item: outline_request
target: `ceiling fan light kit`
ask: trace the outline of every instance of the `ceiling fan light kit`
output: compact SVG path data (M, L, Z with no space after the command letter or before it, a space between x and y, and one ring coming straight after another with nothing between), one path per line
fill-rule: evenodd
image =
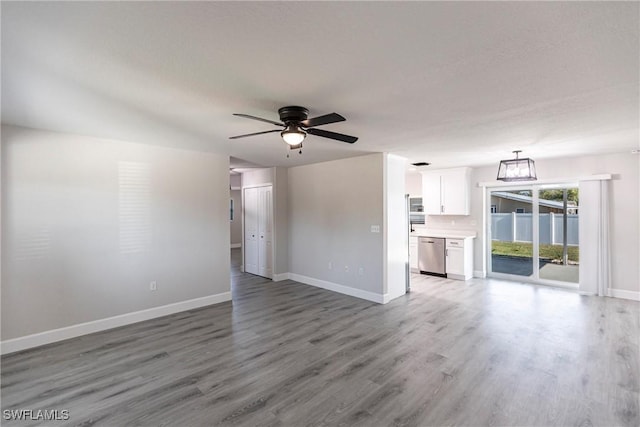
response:
M281 136L286 143L291 146L295 146L302 143L305 138L307 134L302 129L297 126L293 125L289 125L285 130L281 132Z
M500 161L499 168L497 176L497 180L509 182L510 181L526 181L537 180L537 176L535 166L535 162L529 158L519 158L519 154L522 150L515 150L516 158L515 159L503 160Z
M235 139L275 132L280 132L282 138L287 145L292 149L302 149L302 142L308 134L336 140L352 144L356 142L358 138L351 136L315 128L317 126L339 122L347 120L344 117L336 113L332 113L308 119L308 111L305 107L295 106L287 106L279 109L278 113L281 121L280 122L244 114L234 113L234 115L264 122L285 128L283 129L277 129L229 137Z

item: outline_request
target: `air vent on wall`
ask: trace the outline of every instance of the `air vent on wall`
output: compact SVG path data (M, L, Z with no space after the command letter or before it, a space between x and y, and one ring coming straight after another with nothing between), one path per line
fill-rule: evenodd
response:
M416 163L412 163L412 165L417 166L427 166L431 164L427 162L418 162Z

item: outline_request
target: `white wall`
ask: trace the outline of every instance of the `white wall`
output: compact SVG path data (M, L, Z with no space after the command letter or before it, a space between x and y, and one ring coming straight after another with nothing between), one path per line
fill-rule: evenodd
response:
M538 179L567 178L609 173L614 175L610 189L611 211L610 209L612 280L612 289L640 292L640 273L638 266L640 259L640 211L639 207L640 191L640 159L638 155L623 153L560 159L546 159L536 160ZM429 228L440 229L466 229L475 230L478 234L474 247L474 271L483 270L482 250L484 243L482 236L482 189L477 187L478 182L496 182L497 165L472 169L471 215L467 217L461 216L428 216Z
M406 193L413 197L422 197L422 174L419 172L407 172L405 177L406 185Z
M235 175L230 175L230 182L229 182L231 189L240 189L242 185L242 175L240 174L233 174Z
M276 167L273 172L274 176L274 227L275 235L274 248L275 252L274 257L274 280L278 281L280 275L289 272L289 252L288 248L289 242L288 200L288 168Z
M219 155L28 129L2 125L2 340L9 339L207 296L225 294L230 291L229 256L229 157ZM158 290L152 293L149 289L149 281L157 281Z
M232 246L242 245L242 189L242 174L234 174L229 176L230 192L230 196L234 204L234 218L230 225L230 242Z
M230 241L231 245L242 245L242 190L230 190L230 196L233 201L234 205L234 217L232 221L230 221Z
M406 165L406 159L395 155L385 154L383 158L384 180L384 225L383 229L384 235L384 249L385 255L383 260L385 273L384 288L385 300L390 300L406 294L406 271L408 260L408 228L407 211L405 195L406 187L405 175Z
M371 233L371 225L383 226L383 154L372 154L359 157L290 168L288 177L289 191L289 271L293 274L340 286L342 291L352 292L361 296L372 295L383 296L383 233Z
M275 180L274 174L275 172L275 168L261 168L250 171L244 172L242 176L241 182L243 187L248 187L264 185L272 185Z

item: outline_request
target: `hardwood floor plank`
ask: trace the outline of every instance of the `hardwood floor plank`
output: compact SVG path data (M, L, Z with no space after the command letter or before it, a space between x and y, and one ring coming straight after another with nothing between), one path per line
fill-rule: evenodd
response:
M213 425L270 426L407 426L480 425L559 426L563 425L640 426L640 302L580 296L575 292L504 281L475 279L465 282L414 274L411 293L384 306L290 281L274 282L238 271L240 250L232 250L232 302L197 309L3 356L1 378L2 409L69 409L71 419L54 425L209 426ZM3 421L3 425L53 425L45 421Z

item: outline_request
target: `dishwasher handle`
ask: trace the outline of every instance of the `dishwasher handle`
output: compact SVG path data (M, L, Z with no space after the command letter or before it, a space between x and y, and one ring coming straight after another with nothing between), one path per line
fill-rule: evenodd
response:
M437 243L435 241L428 238L420 238L420 243L426 243L433 244Z

